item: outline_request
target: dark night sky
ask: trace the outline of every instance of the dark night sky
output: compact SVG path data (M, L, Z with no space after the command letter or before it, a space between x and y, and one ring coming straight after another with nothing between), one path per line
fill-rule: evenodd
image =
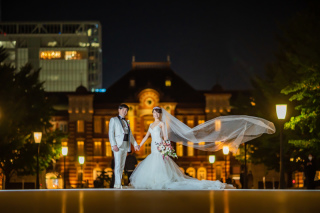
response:
M216 82L219 75L219 83L226 89L245 89L250 88L249 77L255 74L263 75L266 63L271 62L277 47L275 36L277 29L277 22L282 23L307 5L304 0L298 0L242 1L212 1L208 3L200 1L99 1L92 0L88 1L44 1L40 4L36 4L31 1L20 2L12 0L7 2L2 1L2 21L70 21L97 20L101 22L103 31L103 86L107 88L115 81L130 70L132 54L136 55L136 61L165 61L168 53L171 57L172 68L183 78L195 88L203 90L210 89Z

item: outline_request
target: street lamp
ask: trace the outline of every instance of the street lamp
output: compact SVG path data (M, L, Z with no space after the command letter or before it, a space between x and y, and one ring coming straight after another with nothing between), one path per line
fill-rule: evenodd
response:
M215 155L209 155L209 161L211 165L212 163L212 180L214 180L213 173L214 175L213 169L213 165L215 162Z
M225 182L227 179L227 156L229 153L229 147L227 146L223 146L223 153L225 156L225 180L226 178Z
M277 104L276 106L276 110L277 116L279 120L280 126L280 189L285 189L285 185L284 168L284 151L282 135L283 133L283 121L281 120L284 120L286 116L287 106L286 104Z
M40 189L39 182L39 153L40 145L42 137L42 132L34 132L34 140L37 145L37 164L36 168L37 172L36 181L36 189Z
M64 157L64 189L66 189L66 157L68 153L68 147L67 146L63 146L62 149L62 154Z
M80 156L78 157L79 163L81 166L81 177L80 182L81 180L80 184L81 182L81 188L82 188L83 174L83 166L85 159L85 157L84 156Z

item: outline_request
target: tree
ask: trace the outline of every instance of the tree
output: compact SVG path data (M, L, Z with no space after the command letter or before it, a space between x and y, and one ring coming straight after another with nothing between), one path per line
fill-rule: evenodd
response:
M286 63L292 67L293 79L281 92L286 95L290 96L289 100L298 104L295 108L298 112L298 115L291 117L290 121L285 124L286 129L298 130L300 134L298 138L292 138L289 142L302 149L312 152L314 155L320 151L320 67L319 63L320 59L320 39L319 41L320 33L320 16L319 11L320 7L319 4L314 4L304 12L299 14L292 19L284 31L282 39L282 50L285 57Z
M48 165L48 161L57 156L60 145L59 141L62 136L59 132L53 133L49 133L50 123L50 119L54 111L52 106L45 94L43 87L43 82L39 82L39 75L40 69L34 70L31 64L27 64L18 71L10 64L3 63L7 56L6 50L0 46L0 166L1 172L6 176L6 183L9 183L11 177L14 173L19 174L34 174L36 147L33 141L33 131L42 131L48 134L44 134L40 149L41 149L40 170ZM56 144L53 143L54 138L56 139Z
M254 116L262 117L275 123L278 130L279 127L275 112L275 104L284 103L288 105L288 110L287 117L291 117L290 121L285 124L284 137L284 141L289 143L285 145L285 167L290 179L292 171L300 170L302 161L307 155L310 149L319 150L319 139L319 126L320 122L319 115L320 106L319 95L320 88L319 87L320 77L319 66L320 56L319 49L320 45L319 38L320 34L319 21L319 4L314 4L304 11L296 15L287 23L280 28L282 32L278 37L280 47L277 53L275 62L267 66L265 79L257 77L252 80L253 87L252 96L246 100L242 100L240 106L246 101L248 106L253 99L255 106L248 113ZM268 169L272 169L279 170L279 130L273 135L265 136L257 139L252 143L254 146L249 153L253 163L262 163L266 165ZM248 112L247 108L241 109ZM291 93L291 97L287 96Z

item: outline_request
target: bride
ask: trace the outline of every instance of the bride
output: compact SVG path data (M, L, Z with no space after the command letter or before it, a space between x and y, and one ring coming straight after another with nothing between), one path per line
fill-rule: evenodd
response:
M272 123L262 119L248 116L224 116L211 120L192 129L187 126L168 113L163 108L155 107L153 111L154 122L150 125L147 133L141 142L139 147L142 147L150 135L152 136L151 147L151 154L146 157L135 169L130 178L131 185L137 189L182 189L186 190L195 189L216 189L235 188L232 186L218 181L199 180L188 176L183 173L175 162L170 158L163 158L157 147L157 143L168 139L176 142L180 141L185 145L189 145L186 141L192 141L194 148L210 151L216 151L222 148L220 142L223 142L231 147L236 148L240 144L257 137L266 132L269 133L274 133L274 127ZM199 146L200 140L206 141L206 145ZM229 130L222 131L227 123ZM218 122L219 125L213 125ZM220 143L216 143L218 140Z

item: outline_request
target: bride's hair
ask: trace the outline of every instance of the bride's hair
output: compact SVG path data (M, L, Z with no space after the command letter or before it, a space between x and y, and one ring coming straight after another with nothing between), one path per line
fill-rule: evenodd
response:
M154 111L160 114L159 118L161 121L162 117L162 109L159 107L154 107L152 111L153 114Z
M159 107L154 107L152 111L152 113L155 111L160 114L162 114L162 109Z

